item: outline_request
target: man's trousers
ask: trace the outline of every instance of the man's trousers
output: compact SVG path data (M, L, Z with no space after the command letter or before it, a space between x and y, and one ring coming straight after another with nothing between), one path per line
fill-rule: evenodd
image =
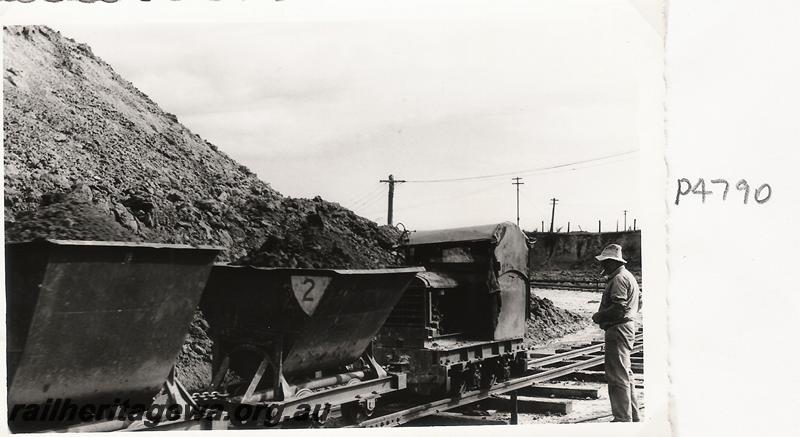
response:
M638 412L638 405L634 391L634 383L632 375L630 355L634 344L635 332L635 322L627 322L609 327L605 332L605 370L612 412L614 417L614 421L639 421Z

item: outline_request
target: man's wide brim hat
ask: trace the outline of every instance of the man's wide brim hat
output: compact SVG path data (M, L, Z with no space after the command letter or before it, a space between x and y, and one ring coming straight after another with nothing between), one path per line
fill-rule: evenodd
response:
M595 257L598 261L602 261L608 259L616 260L622 263L627 263L627 261L622 258L622 247L617 244L610 244L604 248L600 255Z

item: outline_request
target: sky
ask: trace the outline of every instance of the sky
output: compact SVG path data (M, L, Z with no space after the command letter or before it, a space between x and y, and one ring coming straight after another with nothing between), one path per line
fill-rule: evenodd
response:
M658 34L642 15L641 1L569 1L524 3L518 14L469 14L418 18L377 13L367 18L344 14L328 18L255 19L251 22L211 22L124 24L68 23L51 25L67 36L86 43L115 70L188 127L249 168L282 194L294 197L322 196L379 223L386 223L387 185L378 181L390 175L409 182L396 185L394 220L411 229L430 229L516 220L516 192L511 177L520 176L520 223L527 231L550 226L551 198L557 198L554 227L596 231L600 219L604 231L622 227L625 209L630 227L640 211L640 129L643 81L641 63L650 57ZM422 182L443 179L466 179L447 182Z

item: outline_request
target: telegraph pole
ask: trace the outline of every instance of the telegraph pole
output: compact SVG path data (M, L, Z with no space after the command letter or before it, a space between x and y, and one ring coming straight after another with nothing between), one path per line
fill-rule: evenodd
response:
M515 181L511 183L516 186L516 223L519 228L520 217L519 216L519 185L521 185L525 183L519 181L523 178L517 177L511 179Z
M553 198L551 199L550 199L552 203L551 222L550 225L550 233L554 232L553 231L554 219L554 214L555 206L557 202L560 199Z
M390 174L387 180L380 180L379 182L389 184L388 201L388 209L387 220L389 226L393 225L393 206L394 192L395 184L403 183L407 181L403 180L397 180Z
M623 230L626 231L628 230L627 225L627 210L624 210L624 225Z

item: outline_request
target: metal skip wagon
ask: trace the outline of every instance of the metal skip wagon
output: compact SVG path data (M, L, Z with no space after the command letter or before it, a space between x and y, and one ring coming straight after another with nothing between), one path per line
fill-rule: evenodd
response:
M219 248L133 243L47 240L29 242L6 244L6 273L8 396L9 412L24 405L38 405L55 411L54 402L69 402L78 406L95 406L120 402L149 405L171 372ZM30 420L8 418L12 430L60 426L71 421L51 415Z
M383 393L405 388L405 374L388 374L375 360L371 351L372 340L411 281L422 268L407 268L372 270L346 270L263 268L244 266L215 265L201 302L201 307L210 325L209 333L214 341L212 390L227 392L225 377L229 369L245 381L225 397L229 405L279 405L283 414L291 416L303 405L341 405L343 417L352 420L372 413L377 398Z

